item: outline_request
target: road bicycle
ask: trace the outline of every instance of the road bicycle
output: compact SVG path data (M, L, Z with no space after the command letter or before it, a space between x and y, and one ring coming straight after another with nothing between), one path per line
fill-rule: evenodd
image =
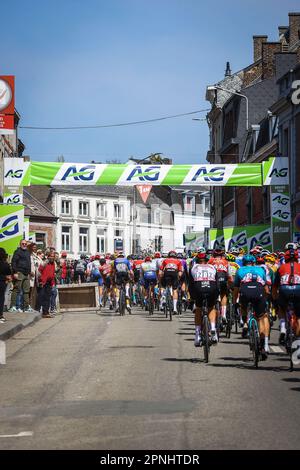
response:
M248 327L249 335L249 346L253 356L254 366L258 369L258 363L261 358L261 350L259 330L257 319L251 302L249 302L247 308Z
M285 345L288 356L289 354L290 364L290 371L293 371L294 367L293 360L293 355L295 351L293 348L293 344L296 339L295 330L297 321L294 309L294 305L292 301L288 302L288 307L286 313L286 336Z
M147 304L149 315L153 315L155 306L154 287L156 283L151 281L147 289Z
M202 342L204 353L204 363L208 363L209 359L210 349L211 344L210 333L210 322L208 316L208 302L207 297L204 297L202 302L201 313L202 311L201 333Z
M232 327L234 322L235 322L234 315L234 309L232 292L233 291L229 290L228 298L228 302L226 310L226 326L225 330L226 338L230 338L231 334Z
M167 285L165 293L165 297L164 312L166 319L169 316L170 321L172 321L173 309L173 304L172 287L169 285Z

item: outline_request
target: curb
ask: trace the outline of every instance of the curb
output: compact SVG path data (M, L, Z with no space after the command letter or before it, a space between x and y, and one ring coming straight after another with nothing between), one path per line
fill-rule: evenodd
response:
M0 327L0 337L0 341L5 341L12 337L22 330L38 321L42 318L42 314L39 312L35 312L28 314L29 313L24 314L24 320L20 319L14 321L14 324L10 325L11 320L10 319L4 324L3 325L4 328Z

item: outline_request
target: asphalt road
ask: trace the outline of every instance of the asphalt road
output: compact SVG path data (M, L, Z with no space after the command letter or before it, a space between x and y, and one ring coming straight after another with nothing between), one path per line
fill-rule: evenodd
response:
M158 313L149 319L147 313L137 310L123 317L104 310L100 315L93 313L65 314L54 319L44 319L7 341L7 364L0 367L0 449L234 449L300 449L300 369L290 372L288 359L277 344L278 331L273 332L271 338L272 352L267 361L260 364L258 370L254 370L247 342L235 334L230 340L224 338L213 348L209 364L203 364L203 351L193 346L194 330L192 313L187 313L171 322Z

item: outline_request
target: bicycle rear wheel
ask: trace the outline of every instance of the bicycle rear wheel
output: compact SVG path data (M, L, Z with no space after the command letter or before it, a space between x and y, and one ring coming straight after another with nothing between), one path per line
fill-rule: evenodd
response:
M254 364L255 367L258 368L259 357L260 351L259 336L257 324L255 320L252 320L249 335L250 348L252 352Z
M125 292L123 288L122 287L120 291L119 306L119 312L122 317L125 313L126 303Z
M227 308L226 313L226 338L228 338L229 339L231 335L232 324L233 312L233 307L232 303L230 303Z
M209 321L207 315L204 315L203 319L202 330L203 349L204 351L204 362L207 363L208 363L209 359L210 348L209 327Z

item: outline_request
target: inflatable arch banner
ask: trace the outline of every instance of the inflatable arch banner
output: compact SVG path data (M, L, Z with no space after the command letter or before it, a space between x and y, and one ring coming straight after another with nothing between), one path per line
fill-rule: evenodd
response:
M82 163L40 162L26 162L19 158L4 158L4 186L51 185L107 185L130 186L149 184L158 186L162 185L207 186L255 186L288 184L288 170L286 158L272 158L262 163L241 164L191 165L158 165L104 164Z

